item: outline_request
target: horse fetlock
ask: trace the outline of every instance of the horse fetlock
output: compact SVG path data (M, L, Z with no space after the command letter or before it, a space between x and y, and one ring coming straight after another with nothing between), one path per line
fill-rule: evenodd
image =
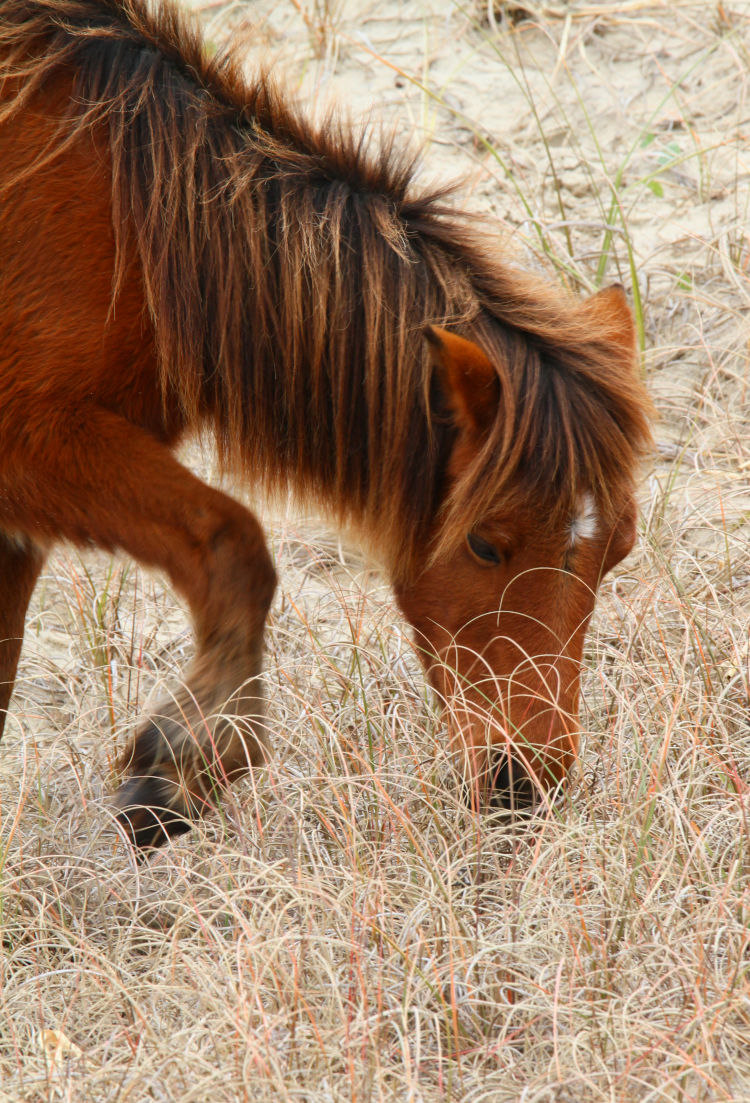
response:
M264 764L271 755L264 722L264 702L256 677L222 699L218 710L201 709L195 696L186 689L157 709L136 735L122 761L123 771L127 776L116 797L118 817L136 848L159 846L171 836L189 830L190 821L200 818L214 805L220 792L252 768Z

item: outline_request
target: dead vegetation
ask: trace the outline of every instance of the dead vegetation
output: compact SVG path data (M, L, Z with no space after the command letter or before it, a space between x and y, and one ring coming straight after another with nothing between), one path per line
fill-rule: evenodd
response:
M269 722L277 756L272 768L231 792L219 817L139 868L116 835L107 803L116 756L154 689L175 679L191 647L184 616L161 582L124 563L64 549L51 561L34 599L20 676L0 761L0 1100L349 1101L714 1101L750 1099L749 803L750 439L749 383L750 225L750 14L745 3L588 2L516 4L346 0L338 3L203 4L212 41L229 31L278 53L313 111L331 95L424 137L430 175L466 175L465 203L494 213L510 249L584 291L619 278L633 293L648 376L660 413L658 454L643 479L640 546L604 586L587 649L583 756L574 786L553 814L517 831L466 811L451 780L440 723L384 583L318 523L277 512L267 525L282 579L268 634Z

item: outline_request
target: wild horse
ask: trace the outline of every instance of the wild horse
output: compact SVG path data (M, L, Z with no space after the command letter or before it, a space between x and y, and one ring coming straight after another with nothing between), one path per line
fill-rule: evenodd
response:
M271 491L283 487L318 501L338 522L356 527L380 551L435 688L447 704L452 747L478 793L510 804L561 782L577 752L579 675L584 637L601 577L629 551L635 538L634 474L650 438L650 407L637 371L633 323L623 292L615 286L581 303L510 265L483 243L488 231L449 206L445 192L415 190L410 159L386 141L377 149L332 119L318 128L305 121L266 76L248 84L232 54L209 57L193 24L172 5L155 10L143 0L3 0L0 10L0 731L12 692L27 605L47 553L57 540L121 550L164 573L190 604L198 652L183 687L142 725L124 759L128 777L117 796L123 822L137 847L155 845L205 811L216 788L266 758L260 682L263 628L277 578L258 520L243 507L193 476L172 455L185 434L210 427L223 462Z

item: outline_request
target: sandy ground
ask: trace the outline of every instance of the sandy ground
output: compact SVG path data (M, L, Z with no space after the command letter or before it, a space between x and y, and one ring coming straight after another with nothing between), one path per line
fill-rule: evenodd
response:
M195 2L212 48L229 36L247 49L248 67L273 65L305 109L322 117L331 104L424 146L423 176L463 180L457 202L490 215L511 256L584 294L617 279L626 285L638 315L645 371L660 413L657 453L643 474L640 542L602 592L587 651L582 768L561 812L525 836L471 816L450 789L442 729L384 582L320 520L262 507L282 578L267 640L270 719L279 759L265 775L236 788L219 818L138 869L112 829L107 800L116 783L113 761L155 689L175 682L192 649L184 612L160 581L121 561L63 548L52 558L35 596L0 768L0 1100L404 1100L539 1101L750 1100L750 959L748 869L748 625L750 618L750 236L750 4L576 0L519 4L354 0ZM186 460L210 475L212 458L190 450Z

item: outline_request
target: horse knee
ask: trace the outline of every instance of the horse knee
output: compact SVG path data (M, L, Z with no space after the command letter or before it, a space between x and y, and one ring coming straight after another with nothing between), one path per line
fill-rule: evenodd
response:
M245 617L248 628L253 638L262 632L277 584L277 572L261 531L260 538L252 542L241 538L239 542L233 545L222 564L222 585L226 586L226 594L229 599L230 617Z
M226 518L206 540L200 565L203 581L197 591L200 596L191 606L195 614L198 639L202 650L256 646L262 633L277 583L276 571L261 528L253 516L233 503L231 508L239 510L228 523ZM193 587L196 583L191 579L188 586Z
M270 605L277 582L276 571L261 527L252 515L243 511L244 516L232 524L222 528L214 537L211 544L215 567L222 584L230 589L242 586L246 595L251 594L258 604Z

